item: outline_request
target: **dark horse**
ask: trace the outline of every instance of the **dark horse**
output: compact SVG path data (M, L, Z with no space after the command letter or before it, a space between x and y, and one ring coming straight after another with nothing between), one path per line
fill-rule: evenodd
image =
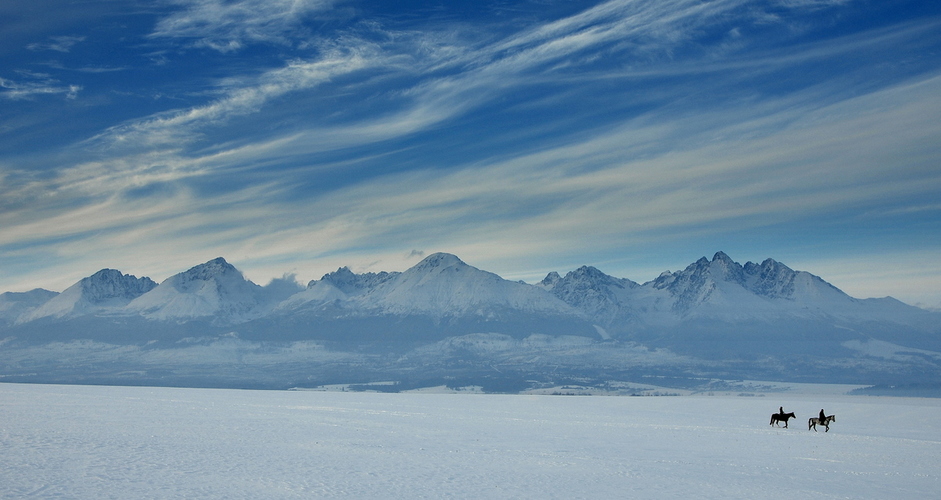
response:
M817 417L813 417L808 420L808 430L812 429L817 432L816 425L823 425L825 428L825 432L828 432L830 422L835 422L835 415L830 415L821 420L821 419Z
M788 420L791 418L796 418L794 412L790 412L786 413L775 413L771 415L771 420L769 425L774 425L779 422L784 422L786 429L788 426Z

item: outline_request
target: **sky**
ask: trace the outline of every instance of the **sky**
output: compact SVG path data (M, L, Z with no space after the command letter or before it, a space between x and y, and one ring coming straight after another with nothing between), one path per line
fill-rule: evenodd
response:
M769 259L818 275L856 298L891 296L914 305L941 309L941 3L932 1L819 0L402 1L344 0L7 0L0 4L0 291L60 290L104 267L161 280L221 255L259 285L286 275L305 283L345 265L356 272L405 270L432 252L451 252L475 267L529 283L585 265L642 283L722 250L739 263Z

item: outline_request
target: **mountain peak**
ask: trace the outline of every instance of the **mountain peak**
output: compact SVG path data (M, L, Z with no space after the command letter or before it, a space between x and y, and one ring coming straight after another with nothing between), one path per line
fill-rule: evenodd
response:
M350 283L355 279L356 275L346 266L338 268L336 271L323 275L320 280L323 281L328 282L340 288L345 284Z
M204 263L193 267L169 279L175 279L178 285L183 288L187 288L191 285L196 286L203 286L198 283L205 282L215 282L221 286L223 282L227 283L231 286L236 284L249 283L255 287L259 286L245 279L242 273L236 267L229 263L223 257L219 257Z
M546 277L540 282L538 284L546 288L552 288L561 281L561 277L558 272L554 271L548 273Z
M621 278L616 278L603 272L592 266L583 266L565 275L565 280L575 282L583 282L585 286L593 287L602 286L613 286L619 288L632 288L639 285L629 279Z
M733 263L732 259L725 253L721 251L717 251L714 255L712 260L713 262L718 261Z
M352 272L348 267L344 266L334 272L326 274L321 278L320 282L327 283L348 295L355 295L385 282L399 274L386 272L357 274ZM317 281L313 281L307 286L310 288L317 284Z
M578 268L571 273L575 276L581 276L592 277L596 278L599 277L608 276L593 266L589 266L585 265Z
M63 318L87 314L96 314L116 310L154 289L158 285L148 277L138 278L132 275L127 275L113 269L102 269L91 276L84 278L24 316L22 321L29 321L43 317Z
M719 251L714 256L710 266L710 272L717 278L721 280L740 284L744 284L745 280L743 267L739 264L731 259L728 255L723 252Z
M235 267L230 264L222 257L218 257L205 263L197 265L184 272L180 276L182 282L201 281L205 281L217 276L227 275L234 273L240 276L242 275Z
M621 311L631 291L640 285L628 279L618 278L608 275L592 266L582 266L575 270L567 273L564 278L560 278L555 273L555 281L550 285L546 284L552 274L544 280L542 285L556 297L604 325L609 324Z
M467 265L459 258L452 254L439 252L429 255L416 265L415 268L442 268L457 265Z
M146 277L138 278L132 275L126 275L117 270L111 269L103 269L90 276L81 280L78 284L81 289L81 295L92 304L100 303L110 299L122 299L129 301L155 288L157 283Z
M128 304L129 309L151 319L164 320L184 320L201 317L215 316L220 323L236 322L251 318L260 312L265 304L264 290L258 285L245 279L241 272L222 258L222 256L193 267L186 271L168 278L157 287Z
M544 290L532 285L505 280L496 274L478 269L465 263L454 255L445 253L437 253L430 255L408 270L395 276L363 295L362 301L369 306L394 314L429 314L438 318L472 317L493 320L511 311L529 313L544 312L556 315L560 310L570 314L571 308Z
M424 276L420 279L428 278L434 275L438 275L448 270L451 272L459 272L463 270L478 270L468 265L456 256L452 254L444 253L435 253L426 257L414 266L402 273L404 276L413 277Z

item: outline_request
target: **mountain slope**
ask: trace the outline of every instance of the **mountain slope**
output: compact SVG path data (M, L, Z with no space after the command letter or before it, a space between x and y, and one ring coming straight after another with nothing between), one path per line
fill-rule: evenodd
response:
M304 310L311 311L322 309L327 305L344 303L354 296L360 295L389 280L401 273L375 273L355 274L347 267L343 267L334 272L326 274L319 280L310 281L306 289L287 298L277 306L278 312L287 312Z
M580 312L543 290L523 283L508 281L496 275L468 265L453 255L436 252L402 273L369 273L358 275L345 268L326 275L320 280L311 282L306 290L281 303L276 310L277 329L295 339L303 335L336 341L393 341L405 344L479 332L496 332L516 337L539 333L598 337L595 331ZM252 323L251 328L264 328L264 320Z
M139 314L149 319L181 321L200 318L212 318L222 323L238 323L262 314L264 304L262 287L245 279L240 271L220 257L166 279L157 287L128 304L126 311Z
M96 314L118 313L133 300L155 288L157 284L148 277L139 278L111 269L104 269L88 277L83 279L19 318L18 322L24 323L42 318L62 318Z
M27 292L5 292L0 295L0 324L11 324L17 321L21 317L46 303L59 293L39 288L38 288Z
M497 275L469 266L454 255L442 253L437 253L429 256L413 267L373 287L363 295L359 301L362 307L388 314L422 314L437 317L473 316L498 317L503 311L514 311L523 313L557 315L575 315L576 311L559 299L531 285L505 280Z
M636 290L640 285L628 279L620 279L605 274L592 266L583 266L561 278L558 273L553 272L536 285L549 291L563 301L584 313L595 322L607 326L622 316L623 305L634 299Z

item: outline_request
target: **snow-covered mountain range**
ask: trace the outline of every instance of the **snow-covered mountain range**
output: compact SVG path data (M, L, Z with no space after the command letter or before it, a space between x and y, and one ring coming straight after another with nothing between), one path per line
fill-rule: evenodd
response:
M854 299L814 274L793 270L773 259L740 265L720 251L711 260L704 257L680 271L666 272L644 284L606 274L588 265L562 275L552 272L536 285L512 281L468 265L452 254L435 253L406 271L356 274L344 267L302 286L289 277L261 286L246 280L240 271L219 257L157 283L109 269L101 270L60 293L43 290L0 294L0 345L32 345L43 342L102 341L141 345L197 338L235 338L248 342L325 342L340 350L378 345L426 364L471 354L492 364L497 357L529 355L528 362L547 363L561 345L586 353L579 363L590 364L605 358L606 366L623 366L642 350L661 359L664 354L713 361L787 359L893 359L901 363L914 357L933 366L941 364L941 316L891 299ZM617 351L629 345L633 351Z
M6 323L18 325L40 320L66 320L84 316L103 317L139 316L148 320L181 323L198 319L220 325L236 325L265 318L302 314L306 317L427 317L437 322L469 318L496 323L510 316L545 316L583 321L617 338L635 329L662 329L704 321L733 324L756 321L774 323L790 320L812 320L835 324L877 322L928 331L937 326L935 314L891 299L855 299L812 273L793 270L771 259L742 266L720 251L710 260L704 257L680 271L662 273L657 279L643 284L607 275L594 267L584 266L561 276L554 271L534 285L508 280L466 264L454 255L436 252L406 271L356 274L345 267L310 282L306 288L284 278L262 287L245 279L240 271L220 257L170 277L158 285L148 277L139 278L111 269L103 269L59 293L40 289L0 295L0 316Z
M537 285L551 292L564 301L578 308L596 322L607 328L617 330L629 325L671 326L703 320L711 320L734 324L746 321L780 322L789 319L813 319L829 322L854 321L858 322L879 321L930 329L935 315L891 298L873 299L858 299L851 297L819 277L804 271L796 271L770 258L759 264L749 262L742 266L720 251L710 261L704 257L680 271L663 273L656 279L642 285L626 279L613 278L588 265L569 273L563 278L553 272Z

